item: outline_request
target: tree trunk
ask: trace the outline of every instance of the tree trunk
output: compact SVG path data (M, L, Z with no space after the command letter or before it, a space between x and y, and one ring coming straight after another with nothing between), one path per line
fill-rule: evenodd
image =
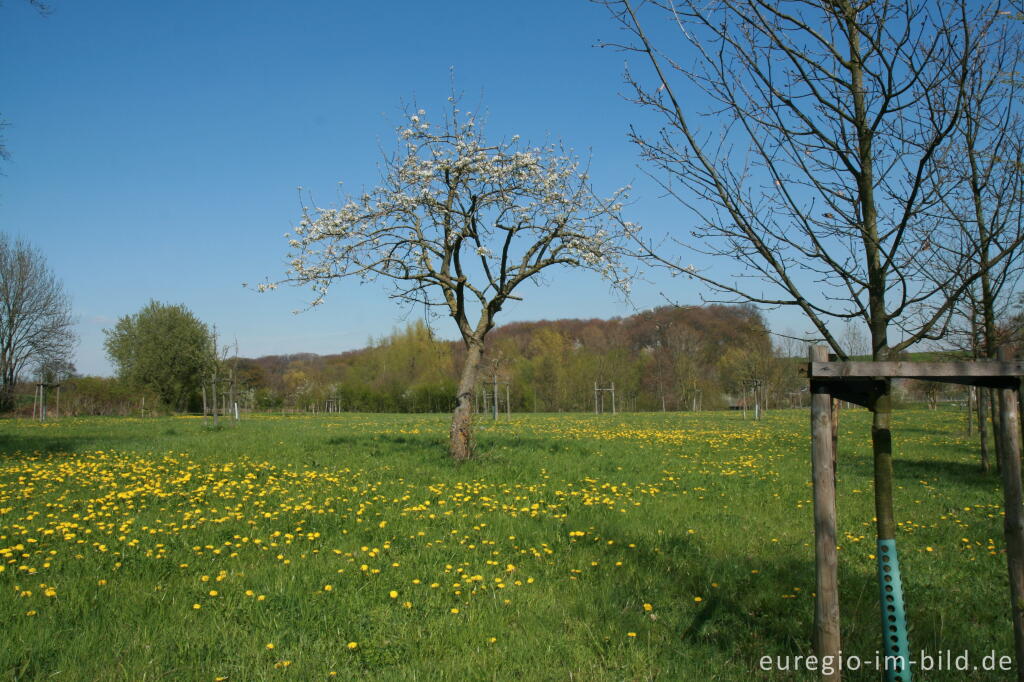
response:
M473 401L477 375L483 351L483 342L474 340L468 344L467 356L458 387L450 435L449 454L455 461L462 461L470 459L473 455L473 440L472 425Z
M838 437L838 432L840 417L840 401L835 398L831 398L830 403L830 427L831 431L830 435L832 447L831 450L832 463L833 481L833 490L835 487L835 473L837 469ZM828 356L826 355L826 361Z
M973 403L975 387L971 386L967 388L966 403L966 435L969 437L973 435Z
M990 415L992 424L993 438L996 456L996 468L997 472L1001 472L1002 460L1002 444L1001 439L997 435L1000 431L1000 421L999 404L996 395L996 389L989 388L985 391L988 395Z
M991 468L990 461L988 441L987 396L987 389L981 388L977 400L978 426L981 456L981 468L983 472L989 472Z
M891 409L890 380L885 379L886 391L875 399L872 411L872 441L874 460L875 500L878 539L883 540L894 539L896 525L894 520L893 501L893 478L892 447L890 426L891 422Z

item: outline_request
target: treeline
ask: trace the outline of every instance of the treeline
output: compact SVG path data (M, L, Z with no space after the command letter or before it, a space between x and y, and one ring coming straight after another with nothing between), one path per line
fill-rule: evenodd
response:
M490 409L496 384L500 410L506 410L506 394L513 412L593 411L596 407L611 411L611 390L595 393L595 387L615 390L616 409L632 411L713 409L750 406L756 401L769 407L790 404L801 386L791 362L781 359L760 314L750 306L713 305L697 307L663 307L622 318L512 323L497 328L490 334L477 400L481 410ZM324 356L305 354L228 360L247 408L392 412L439 412L452 410L463 350L460 343L436 339L424 322L417 321L356 351Z
M111 377L79 376L75 375L62 380L58 389L55 383L45 388L44 399L47 417L68 416L138 416L170 413L172 409L162 404L157 394L136 388L117 378ZM15 387L13 405L10 414L20 417L38 416L40 408L37 398L37 382L21 381Z

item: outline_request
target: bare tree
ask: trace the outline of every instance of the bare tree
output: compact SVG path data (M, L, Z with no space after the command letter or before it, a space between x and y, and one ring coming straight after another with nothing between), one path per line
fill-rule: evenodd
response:
M61 283L49 269L41 252L20 240L12 240L8 235L0 233L0 411L11 410L14 405L14 392L20 373L31 365L39 367L52 366L69 358L76 339L73 329L70 300Z
M699 280L726 298L768 306L796 306L841 359L850 353L833 331L835 323L859 318L869 333L872 359L883 360L917 342L944 336L957 298L988 270L1009 258L1011 249L994 247L984 267L966 253L945 277L932 278L940 250L933 245L957 242L958 230L943 214L943 196L962 181L940 163L956 147L966 103L971 94L969 74L989 31L1001 19L997 5L955 0L647 0L597 0L607 7L630 38L615 45L640 58L649 77L627 73L635 103L660 115L664 125L656 134L631 133L645 160L655 167L666 191L693 210L695 224L688 239L677 230L672 239L703 254L726 259L742 267L736 278L706 272L671 257L665 245L646 242L642 248L647 259ZM878 541L891 542L896 532L892 502L891 395L889 381L880 381L870 397ZM702 113L715 122L716 132L702 132L696 125ZM702 111L692 111L689 103L705 103Z
M364 283L381 278L389 284L392 297L401 302L441 309L456 322L467 352L457 391L449 448L452 457L459 460L472 457L472 401L486 337L506 301L521 299L517 294L523 284L554 272L560 266L595 270L622 290L629 286L623 267L624 238L637 228L619 218L624 188L605 200L596 196L578 160L557 146L527 147L515 136L508 141L486 142L479 119L461 109L453 96L443 124L433 129L422 110L407 114L407 124L399 128L400 150L382 163L381 186L349 199L340 209L303 208L303 217L290 239L291 265L286 282L312 286L316 296L311 305L320 305L334 280L352 278Z
M952 342L976 358L995 358L999 346L1004 342L999 333L999 320L1006 315L1024 269L1019 257L1024 229L1024 121L1017 111L1022 85L1015 73L1024 49L1016 21L1002 20L989 27L978 41L978 48L967 69L963 110L952 141L937 160L944 173L939 177L945 189L937 216L950 221L956 240L935 244L942 267L928 271L934 281L944 281L955 298ZM997 431L999 417L993 391L986 390L978 401L982 470L989 470L985 410L991 410ZM981 273L975 282L964 289L960 282L975 273ZM972 267L961 267L966 260Z

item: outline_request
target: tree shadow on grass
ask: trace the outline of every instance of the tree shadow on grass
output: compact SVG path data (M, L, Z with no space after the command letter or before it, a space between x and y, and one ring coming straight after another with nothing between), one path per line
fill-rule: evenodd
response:
M88 440L79 438L55 435L38 436L34 435L7 435L0 439L0 460L12 460L38 454L46 455L61 454L71 454L77 452Z
M1000 485L1000 480L994 466L989 473L983 473L980 468L980 462L951 461L938 459L934 460L897 458L894 464L898 476L916 480L925 480L934 481L940 479L955 481L959 484L990 489Z
M912 484L922 480L933 482L945 480L961 485L989 490L1001 483L993 461L993 470L986 474L981 471L979 461L959 459L953 460L939 456L926 459L916 457L910 458L903 456L897 450L893 458L893 472L898 485ZM873 461L871 456L860 453L848 453L840 449L838 461L838 473L841 478L852 476L873 481Z
M636 617L658 617L653 627L681 646L707 647L720 651L723 658L739 663L755 677L775 679L817 679L810 674L766 675L757 667L762 656L790 657L813 654L815 569L812 549L795 547L767 557L761 549L738 555L682 532L666 533L632 550L619 544L601 547L601 565L620 559L628 569L597 576L602 597L621 607L618 613L606 610L604 614L620 618L622 631L636 629ZM969 645L978 648L971 613L991 607L987 602L964 604L952 609L949 584L924 570L904 575L912 651L962 650ZM843 652L872 660L882 641L875 561L840 556L841 631ZM1009 617L1001 609L996 617L1006 619L1006 641L990 643L995 650L1011 649ZM989 679L952 672L930 674L928 680ZM867 669L845 675L844 680L878 680L878 672ZM616 524L598 524L593 532L616 538ZM643 602L653 602L653 613L645 613ZM970 600L970 589L954 598ZM971 654L987 655L988 649Z

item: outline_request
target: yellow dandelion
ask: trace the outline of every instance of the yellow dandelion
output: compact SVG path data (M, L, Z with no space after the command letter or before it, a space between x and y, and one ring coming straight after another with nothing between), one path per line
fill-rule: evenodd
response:
M347 649L354 650L358 648L358 643L354 641L350 641L347 645Z

